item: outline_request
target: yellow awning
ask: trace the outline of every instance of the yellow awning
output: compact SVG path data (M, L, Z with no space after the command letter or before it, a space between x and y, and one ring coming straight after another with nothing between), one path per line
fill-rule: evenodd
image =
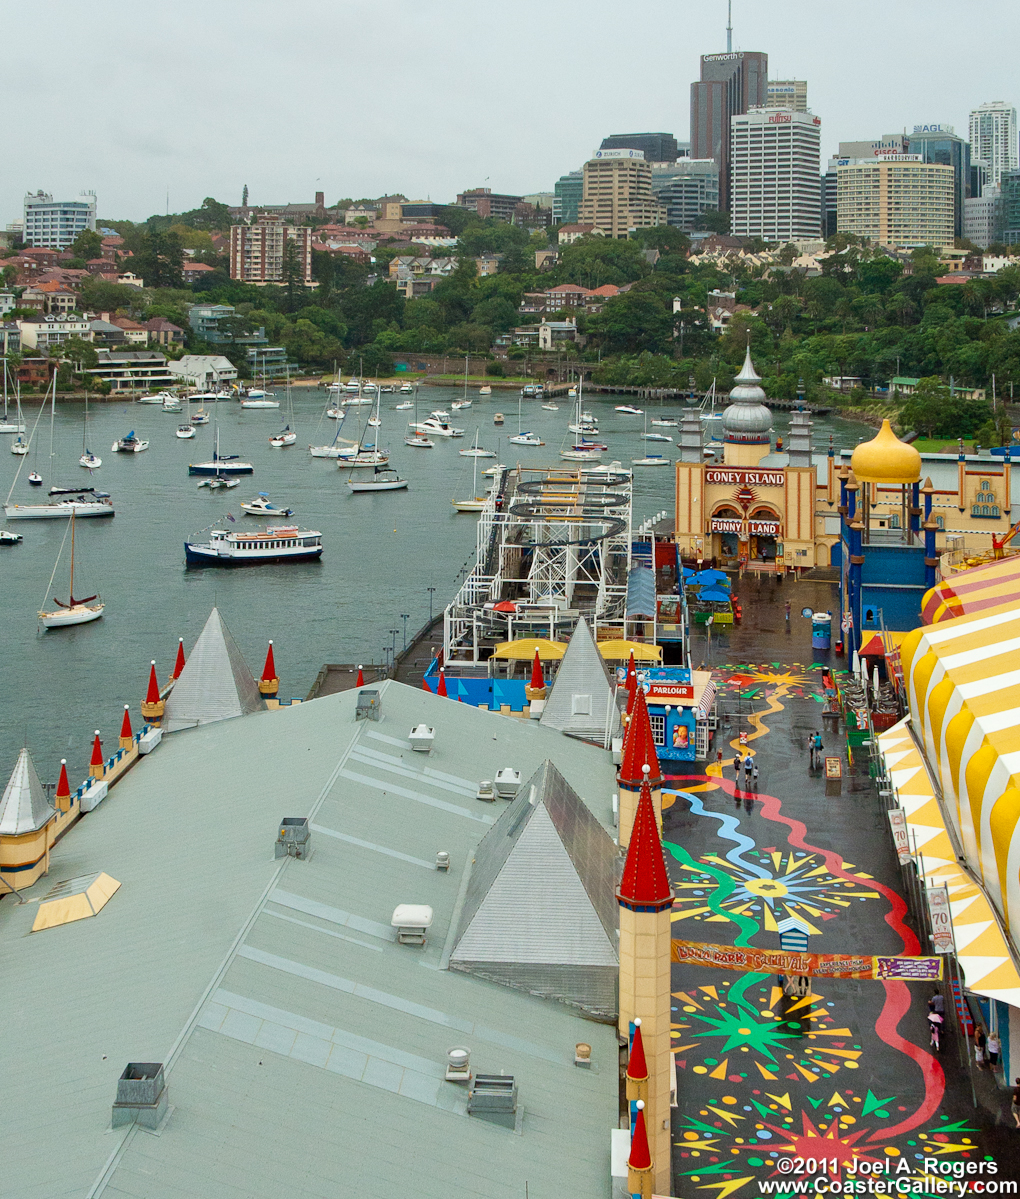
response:
M491 657L498 659L533 661L537 649L541 661L560 660L567 649L567 643L535 638L527 638L499 644Z
M910 733L907 719L877 737L901 809L905 813L910 849L915 852L918 871L929 885L947 886L957 956L969 990L1020 1007L1020 974L989 898L958 861L927 766Z
M620 639L598 641L598 648L604 659L614 661L628 661L632 651L636 661L662 661L662 650L660 646Z

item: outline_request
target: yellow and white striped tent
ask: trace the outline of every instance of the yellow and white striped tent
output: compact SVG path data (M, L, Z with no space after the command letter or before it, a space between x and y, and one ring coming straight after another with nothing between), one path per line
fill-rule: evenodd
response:
M914 630L901 644L900 653L909 699L911 729L922 746L946 814L971 870L993 904L1007 934L1020 932L1020 643L1020 605L1011 604Z

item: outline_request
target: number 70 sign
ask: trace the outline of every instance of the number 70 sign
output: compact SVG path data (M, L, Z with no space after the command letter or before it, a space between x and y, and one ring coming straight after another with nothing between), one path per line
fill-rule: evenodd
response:
M932 928L933 944L932 948L934 955L952 953L955 947L947 886L926 887L927 900Z

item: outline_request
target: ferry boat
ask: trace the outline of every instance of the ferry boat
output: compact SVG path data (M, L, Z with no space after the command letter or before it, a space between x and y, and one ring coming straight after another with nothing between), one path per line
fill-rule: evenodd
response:
M217 529L211 530L209 542L204 543L184 541L186 560L188 564L234 566L293 561L306 561L318 559L322 553L321 532L312 530L301 530L296 526L271 526L261 531L246 533Z

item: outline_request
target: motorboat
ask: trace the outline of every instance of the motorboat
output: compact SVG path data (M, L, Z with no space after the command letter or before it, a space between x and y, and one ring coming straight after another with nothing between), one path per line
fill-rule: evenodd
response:
M597 461L599 456L603 451L601 446L593 443L580 442L560 451L560 457L566 460L575 461Z
M43 482L42 476L33 470L28 476L28 481L31 486L41 486Z
M505 419L503 413L499 412L494 413L493 422L495 426L503 425Z
M435 442L420 434L415 434L404 438L404 443L409 446L416 448L434 448Z
M343 420L345 413L344 408L338 404L332 404L326 408L325 414L327 418L337 420Z
M631 405L620 405L615 407L615 410L622 413L638 415L642 415L644 410Z
M440 420L449 420L451 414L445 410L433 410L429 415Z
M504 471L507 469L506 464L495 464L482 472L484 477L496 478Z
M548 402L541 405L542 409L549 411L559 411L559 406L554 403Z
M235 566L294 561L308 561L320 558L322 553L321 533L313 530L301 530L295 526L269 526L265 530L249 533L213 529L210 534L210 540L205 543L184 541L187 564Z
M260 493L252 500L241 503L241 509L249 515L285 518L293 515L293 510L289 508L282 508L272 503L269 498L267 493Z
M47 629L71 626L87 623L100 618L103 614L105 606L97 594L78 599L74 597L75 544L75 515L72 511L70 529L71 535L69 597L68 604L54 597L55 610L39 610L38 617L41 625Z
M489 385L484 385L479 388L479 396L487 396L492 394L492 387Z
M125 437L112 444L112 451L123 453L141 453L149 448L150 441L139 439L133 430Z
M406 479L400 477L396 471L390 468L376 467L372 477L364 479L347 479L347 485L352 493L398 490L407 488L408 484Z
M287 425L280 433L269 438L269 444L275 448L281 448L292 445L296 442L297 434Z
M29 443L25 440L24 436L19 434L11 445L10 450L12 454L23 456L28 454L29 450Z
M257 400L271 398L273 397L274 393L269 393L263 388L252 388L247 391L245 399Z
M180 400L176 396L168 395L164 398L162 405L163 412L180 412L182 408Z
M528 431L509 437L509 442L514 444L532 446L543 446L545 443L534 433Z
M671 464L670 460L661 455L648 455L643 458L631 460L632 465L645 467L660 466L667 466Z
M400 403L395 406L395 410L400 411L413 409L414 405L413 401L406 401Z
M658 433L645 433L641 435L643 440L650 441L671 442L671 437Z
M185 424L178 427L176 431L176 437L180 439L189 439L194 438L196 430L192 424Z
M665 427L677 427L679 422L677 418L665 417L653 418L650 423L654 426Z
M496 458L495 452L480 447L478 441L480 430L476 429L476 435L472 446L459 451L459 456L481 458Z
M199 402L200 403L210 402L214 403L222 399L224 400L232 398L229 392L202 392L190 394L187 398L189 403Z
M534 385L526 385L522 388L521 395L525 398L534 398L538 392Z
M447 438L461 437L465 434L465 429L455 428L446 421L433 415L419 424L410 424L409 427L420 433L429 436L437 436Z
M53 503L31 504L22 504L7 502L3 508L8 519L66 519L73 515L77 518L95 517L99 518L112 517L116 514L109 496L94 495L88 498L83 493L72 499L64 499Z
M167 399L175 399L171 392L163 391L140 397L134 402L138 404L157 405L163 405Z
M348 381L344 389L348 393L356 393L361 389L360 378L352 376Z
M576 398L578 393L576 386L571 386L568 390L568 398Z
M260 396L254 396L252 392L249 396L241 400L240 405L241 409L278 409L280 406L280 402L273 399L263 398L265 393Z
M581 436L588 435L597 435L599 431L598 426L596 422L588 422L583 420L573 422L568 424L568 430Z
M414 389L412 384L408 382L404 382L401 386L399 390L401 394L412 394Z
M376 384L370 381L363 383L362 391L366 393L376 393L378 389Z
M240 479L219 475L203 479L196 485L200 488L204 487L212 490L231 489L239 485Z
M370 417L367 423L369 427L381 427L381 419L375 415L374 417Z
M6 530L0 529L0 546L10 546L18 544L23 541L23 535Z
M381 385L378 390L382 394L392 394L394 391L394 387L391 385Z

